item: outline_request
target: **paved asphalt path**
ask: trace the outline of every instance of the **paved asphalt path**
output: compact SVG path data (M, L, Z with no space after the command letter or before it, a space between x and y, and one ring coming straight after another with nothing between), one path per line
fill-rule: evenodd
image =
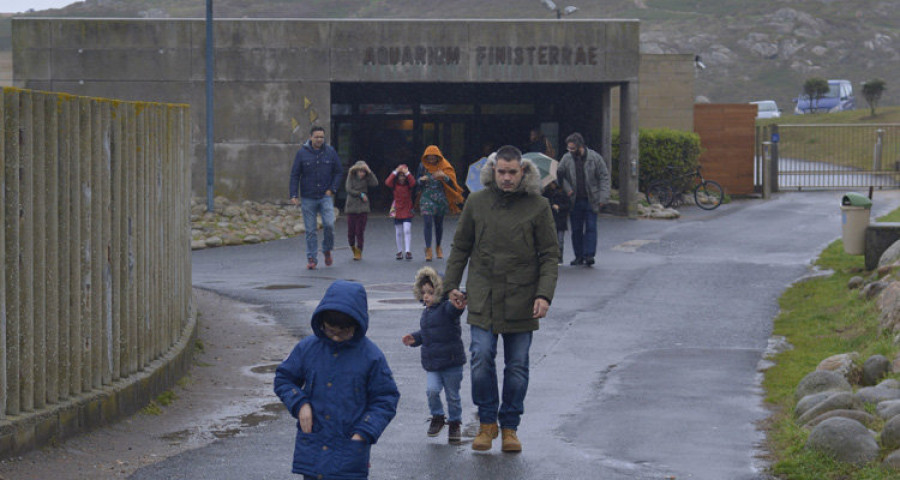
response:
M755 425L765 417L758 364L767 346L780 294L793 282L811 272L811 260L841 233L840 192L781 193L770 200L739 200L711 212L686 207L679 220L631 220L604 215L600 220L600 253L595 268L569 267L570 247L550 312L533 339L530 385L520 435L525 450L520 454L501 454L498 441L490 452L474 453L468 446L475 428L467 370L463 387L466 445L447 446L446 437L426 438L425 378L417 350L402 346L400 336L416 328L421 307L413 301L409 288L416 269L423 265L421 219L414 220L414 261L394 261L393 229L388 218L370 217L363 261L354 263L346 246L337 250L335 266L310 272L304 269L303 241L299 238L260 245L198 251L193 254L194 285L249 303L265 305L268 313L300 337L308 332L309 316L324 290L335 278L361 280L367 287L371 312L369 336L384 350L402 393L398 415L373 450L371 479L667 479L752 480L765 478L759 447L763 437ZM289 479L295 426L284 413L278 420L139 470L133 479ZM900 206L900 192L876 192L873 217ZM346 223L338 220L336 245L345 246ZM449 245L456 224L448 220L444 245ZM432 264L442 271L442 260Z

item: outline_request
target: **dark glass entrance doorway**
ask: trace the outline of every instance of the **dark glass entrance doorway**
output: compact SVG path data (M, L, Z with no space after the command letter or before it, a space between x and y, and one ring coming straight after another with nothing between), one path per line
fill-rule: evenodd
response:
M558 148L565 136L574 129L574 125L586 125L589 118L596 118L589 107L592 103L599 106L599 88L583 84L498 84L334 83L332 87L332 142L347 166L362 158L368 163L382 185L372 196L373 209L387 211L391 201L390 191L383 186L383 181L398 164L405 163L414 171L426 146L436 144L455 168L459 182L464 185L469 165L502 145L509 144L521 147L528 143L529 129L538 125Z

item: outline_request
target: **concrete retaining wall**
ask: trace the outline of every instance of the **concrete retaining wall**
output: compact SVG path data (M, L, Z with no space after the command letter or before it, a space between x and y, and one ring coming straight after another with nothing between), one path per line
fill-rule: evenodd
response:
M190 111L187 105L118 101L6 88L0 106L0 168L3 196L0 211L0 263L5 272L0 279L0 307L4 317L0 329L0 457L14 454L136 411L153 396L168 388L189 364L190 340L195 334L190 298Z

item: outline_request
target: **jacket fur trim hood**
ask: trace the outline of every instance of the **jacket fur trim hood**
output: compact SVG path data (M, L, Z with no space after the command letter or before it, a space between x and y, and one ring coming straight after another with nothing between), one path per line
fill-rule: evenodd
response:
M541 195L540 174L536 166L529 159L521 158L520 162L524 172L523 177L516 191L530 194ZM489 189L500 190L495 181L494 176L494 167L497 163L496 156L496 152L494 152L488 158L480 172L480 183Z
M420 301L423 301L422 286L426 283L431 283L434 288L434 294L435 298L440 298L443 294L443 284L440 275L431 267L423 267L417 271L414 282L413 291L415 298Z
M360 160L356 162L348 169L348 174L352 175L353 174L358 170L364 169L367 165L365 161L361 160Z

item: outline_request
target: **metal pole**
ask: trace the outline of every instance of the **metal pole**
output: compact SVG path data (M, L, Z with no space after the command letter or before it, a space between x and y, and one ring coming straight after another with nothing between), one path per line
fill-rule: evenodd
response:
M207 168L207 211L214 211L213 189L214 183L214 164L213 111L213 90L214 58L213 17L213 0L206 0L206 52L205 56L206 62L206 146Z

